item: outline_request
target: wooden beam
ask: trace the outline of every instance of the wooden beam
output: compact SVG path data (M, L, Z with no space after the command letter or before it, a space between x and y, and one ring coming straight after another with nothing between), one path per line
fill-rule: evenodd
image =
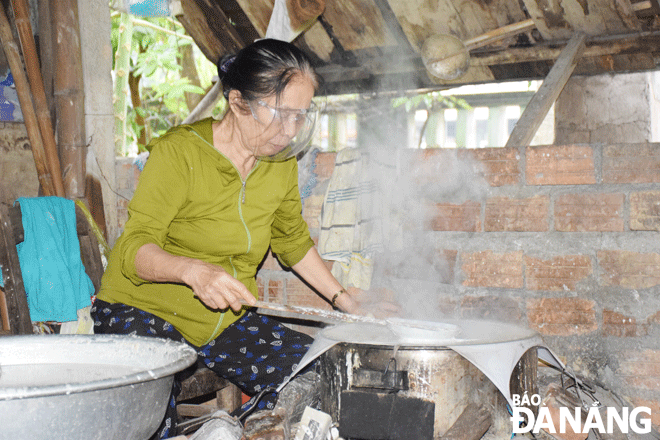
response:
M598 57L610 55L646 53L650 54L660 51L660 31L649 31L639 33L610 36L593 37L586 40L584 50L580 58ZM485 50L471 52L471 65L487 66L558 59L563 49L559 45L564 46L568 40L562 42L558 41L552 41L525 48L509 48L493 51Z
M556 62L541 86L524 111L513 130L505 147L520 146L528 146L549 110L559 95L570 77L585 46L586 35L578 32L569 42Z
M489 410L484 406L471 403L465 409L456 421L446 433L441 438L441 440L480 440L488 430L492 424L492 416Z

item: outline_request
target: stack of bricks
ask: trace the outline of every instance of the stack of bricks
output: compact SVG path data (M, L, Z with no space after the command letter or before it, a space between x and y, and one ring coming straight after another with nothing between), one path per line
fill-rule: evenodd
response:
M660 308L660 144L635 144L631 145L576 145L452 150L409 150L405 152L421 168L431 160L443 161L443 154L470 161L489 187L488 195L482 199L455 203L423 201L433 214L424 226L428 243L439 243L433 254L449 268L437 282L436 304L428 304L454 317L501 320L527 326L539 332L546 344L579 374L600 379L639 405L652 407L655 427L660 423ZM284 270L269 253L258 274L259 293L263 300L327 309L331 307L292 273ZM316 159L317 186L304 201L303 213L314 239L318 239L321 207L334 164L335 153L320 153Z

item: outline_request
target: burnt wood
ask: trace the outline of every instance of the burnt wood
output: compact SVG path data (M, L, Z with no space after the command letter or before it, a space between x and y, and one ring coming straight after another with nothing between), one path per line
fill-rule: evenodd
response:
M469 404L449 430L442 436L440 440L480 440L492 425L492 415L485 406L474 404Z

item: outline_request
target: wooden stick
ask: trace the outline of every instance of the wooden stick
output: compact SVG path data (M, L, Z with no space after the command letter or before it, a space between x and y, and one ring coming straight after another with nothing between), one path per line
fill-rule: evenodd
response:
M39 65L39 59L30 21L29 8L26 0L13 0L13 4L16 26L26 65L27 74L36 109L36 114L46 157L52 178L56 196L65 197L60 161L55 140L51 117L46 96L43 80Z
M46 160L44 148L31 95L30 87L26 75L18 46L14 40L12 30L4 9L0 4L0 38L11 72L13 76L20 105L29 138L37 172L38 179L42 188L44 195L49 196L56 195L54 180Z
M534 21L531 18L523 21L504 26L485 33L476 37L463 41L464 45L470 50L476 48L481 47L504 38L529 30L535 27Z
M253 307L258 308L260 313L288 318L293 318L319 322L336 324L342 322L346 323L355 322L366 322L371 323L386 324L387 321L369 317L349 314L336 311L304 307L284 305L280 304L262 301L257 301ZM246 302L241 303L248 305Z
M540 87L532 98L514 127L505 146L506 147L528 146L544 119L547 113L558 97L572 73L585 47L586 34L576 33L571 39L555 63Z

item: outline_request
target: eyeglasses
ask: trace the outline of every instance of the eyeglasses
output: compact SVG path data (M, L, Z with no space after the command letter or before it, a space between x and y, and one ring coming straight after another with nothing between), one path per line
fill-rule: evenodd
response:
M277 121L283 124L290 124L299 129L305 122L314 122L318 113L318 109L314 102L311 102L310 107L306 109L291 109L287 108L273 107L262 101L260 100L250 102L250 108L253 116L256 120L265 125L269 125L273 122ZM258 106L256 109L252 106L254 102Z

